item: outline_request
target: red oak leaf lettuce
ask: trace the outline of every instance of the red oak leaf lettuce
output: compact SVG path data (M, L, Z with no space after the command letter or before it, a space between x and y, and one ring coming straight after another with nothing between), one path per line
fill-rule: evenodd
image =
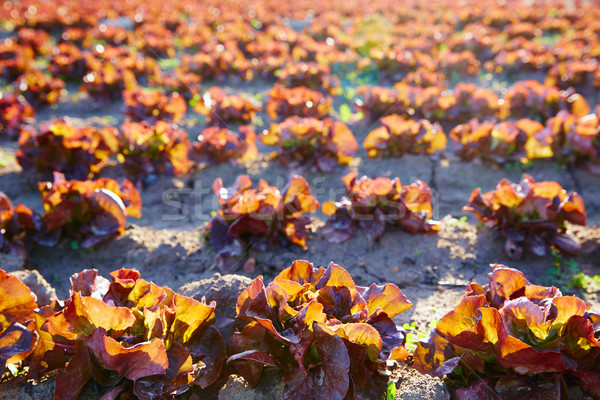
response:
M43 229L33 237L34 241L45 246L53 246L62 238L69 238L81 241L80 245L85 248L90 247L124 232L128 215L137 218L141 217L141 199L138 192L129 180L124 180L122 185L109 178L100 178L96 180L79 181L75 180L68 181L61 173L54 173L54 182L39 182L39 188L45 213L42 218L44 225Z
M98 276L96 270L86 270L72 277L71 297L60 310L46 317L40 328L40 334L44 335L49 343L37 356L36 362L46 364L46 372L55 369L60 369L56 380L55 399L60 400L76 399L85 385L92 380L106 389L106 397L115 398L122 393L131 393L141 400L164 399L186 392L193 383L205 388L214 382L219 375L225 356L225 343L215 326L214 302L209 304L176 294L167 287L161 287L142 279L137 271L122 269L111 273L112 283ZM57 353L58 349L62 349L64 360L62 365L48 363Z
M328 116L331 110L333 101L331 97L323 95L322 93L303 87L285 88L280 86L276 86L269 90L269 100L266 106L266 111L270 118L274 120L278 118L284 119L294 115L302 117L324 118Z
M227 129L214 126L204 129L198 136L197 141L193 143L193 147L190 155L196 162L213 163L221 163L231 161L242 163L254 160L258 154L256 143L256 134L251 128L243 126L239 128L239 133Z
M319 120L314 118L302 118L298 116L291 116L281 123L272 125L270 131L264 133L261 137L263 144L279 147L280 151L278 157L283 164L298 163L308 163L319 171L328 172L332 171L337 164L348 165L358 150L358 145L352 132L344 123L330 119Z
M182 96L177 93L172 93L169 97L157 90L145 90L137 87L136 89L123 91L123 97L125 104L124 112L132 121L144 121L155 122L160 120L176 122L180 121L185 115L187 108L186 102Z
M358 173L352 172L342 178L347 189L347 195L339 202L325 202L322 207L323 212L331 217L323 231L324 238L332 243L339 243L348 240L357 228L363 230L368 239L373 241L379 239L383 234L387 225L399 226L411 233L426 232L437 232L440 228L440 224L433 220L432 196L429 186L420 180L412 184L402 185L398 177L393 179L382 177L370 179L365 176L357 180Z
M37 132L30 128L22 129L19 141L19 148L16 154L17 161L25 172L41 175L46 179L50 178L49 174L55 171L62 173L70 179L86 179L98 173L110 156L118 151L117 129L110 127L104 127L99 129L94 127L77 128L69 124L64 120L59 119L41 126Z
M539 256L547 255L552 245L561 251L573 254L577 253L581 246L575 237L567 233L566 222L579 225L585 225L587 219L583 200L576 192L567 192L556 182L551 181L543 182L536 182L529 174L524 174L519 184L512 183L506 179L502 179L497 185L496 190L481 194L480 188L473 190L468 204L463 207L464 211L476 213L478 219L485 224L488 228L500 230L506 238L504 249L507 255L517 259L521 257L525 249Z
M262 110L262 104L250 97L246 97L234 94L228 96L225 91L219 87L210 87L202 96L201 100L196 103L194 110L202 115L206 116L208 122L215 123L221 125L229 123L249 123L258 111Z
M122 125L120 129L120 153L119 158L122 163L127 174L137 181L148 179L158 174L179 175L187 173L193 165L189 158L191 144L186 131L164 121L159 121L152 125L147 123L129 122Z
M469 283L464 297L454 310L442 317L429 339L418 344L414 357L414 365L419 371L445 378L456 398L487 399L577 398L577 391L596 397L600 395L600 327L598 323L600 316L589 311L589 306L579 298L562 295L558 288L537 286L529 282L520 271L495 264L488 276L488 284L484 286L473 283Z
M0 370L3 374L7 365L14 366L19 364L31 354L38 339L38 336L35 331L34 312L37 307L35 294L17 278L7 274L4 270L0 269Z
M245 253L249 245L263 252L276 243L280 235L296 245L305 246L307 229L311 219L304 214L313 213L320 207L318 201L312 196L310 187L304 178L297 175L293 177L282 191L261 179L257 188L252 188L252 182L247 175L240 175L232 187L225 187L220 177L213 182L213 189L218 198L221 208L208 224L207 238L211 245L218 253L215 260L220 269L227 272L240 265L238 257Z
M239 295L236 308L237 319L243 324L231 339L231 350L233 354L228 360L251 385L257 384L264 367L275 367L281 370L286 387L283 395L284 399L308 398L340 400L353 397L355 386L366 387L371 376L392 361L406 360L408 353L404 347L405 333L395 325L392 318L413 306L394 284L376 285L361 287L356 285L346 270L332 262L327 268L314 268L312 263L298 259L288 268L284 270L265 288L261 275Z
M26 124L32 123L35 118L35 112L32 106L21 96L17 96L11 93L0 92L0 132L11 137L18 137L21 127Z
M432 124L426 120L419 120L405 119L397 115L389 115L381 119L382 126L368 133L363 143L363 145L369 157L394 156L401 156L406 153L419 154L430 154L446 148L447 139L445 134L440 125L436 124Z
M2 192L0 192L0 252L25 257L27 256L27 236L42 229L43 223L40 215L22 204L20 204L15 207L7 196Z

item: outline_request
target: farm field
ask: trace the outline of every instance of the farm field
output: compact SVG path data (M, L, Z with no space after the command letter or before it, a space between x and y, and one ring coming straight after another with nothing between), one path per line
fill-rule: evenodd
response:
M0 366L0 399L305 399L600 399L600 4L592 1L386 1L278 2L270 0L216 1L6 1L0 6Z

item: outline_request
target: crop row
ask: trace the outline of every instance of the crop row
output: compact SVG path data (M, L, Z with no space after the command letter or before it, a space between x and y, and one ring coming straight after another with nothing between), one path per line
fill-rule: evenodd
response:
M244 163L257 159L257 134L248 126L239 127L238 132L214 126L204 129L192 143L186 130L156 117L171 110L168 103L164 108L128 108L128 113L148 115L155 121L126 122L118 130L112 127L96 128L75 128L63 120L54 120L35 129L28 125L20 125L19 120L29 118L28 108L13 95L3 95L3 110L5 132L20 132L17 160L25 172L43 174L53 171L61 172L69 178L85 179L98 173L105 162L115 154L123 164L126 172L136 183L156 174L178 175L188 173L193 166L199 163L205 165L229 161ZM579 117L563 109L544 124L525 117L514 121L473 120L452 129L448 135L458 156L467 162L477 157L498 164L513 161L527 162L538 159L551 158L561 163L580 164L593 171L600 169L600 122L596 113ZM263 145L278 146L278 160L284 164L305 164L319 171L330 172L339 164L348 165L358 153L358 144L353 133L345 123L328 118L291 116L278 124L274 124L259 136ZM439 124L389 114L381 119L381 126L367 133L363 146L369 157L400 156L407 153L418 154L429 154L446 149L448 138Z
M121 186L114 179L104 178L89 181L66 180L63 174L55 172L54 182L39 182L39 188L45 214L40 214L21 204L16 206L0 191L0 252L24 255L32 245L52 246L63 240L75 240L82 248L90 248L125 231L127 217L141 217L141 198L131 181L125 179ZM305 247L310 215L319 209L319 203L312 193L308 182L301 176L295 174L282 190L261 180L255 189L248 175L240 175L231 187L225 187L220 177L213 182L213 189L220 207L209 222L206 231L206 239L217 253L214 261L221 271L229 272L247 254L250 247L260 251L266 251L281 239ZM583 200L577 193L565 191L557 182L536 182L526 173L518 184L502 179L495 190L484 194L476 188L463 210L475 213L478 219L489 228L499 230L506 238L504 250L512 258L519 259L525 250L540 256L547 254L551 248L575 255L581 247L577 239L567 233L567 223L585 225L587 219ZM339 202L329 201L322 205L322 210L329 218L322 235L330 242L339 243L349 239L358 228L372 241L380 238L387 227L397 226L411 233L440 231L439 222L433 220L432 195L427 184L419 180L412 184L402 185L399 179L358 177L355 171L342 178L348 192Z
M112 272L110 282L91 269L72 275L70 299L37 305L35 295L19 279L0 270L0 292L2 299L0 310L0 371L23 372L36 380L56 369L55 400L76 399L89 381L95 381L105 391L104 398L115 398L122 394L132 394L139 399L165 399L186 392L192 385L207 388L232 366L252 387L257 384L265 368L279 369L285 384L283 398L346 399L360 387L367 387L375 374L386 374L408 359L420 371L444 378L456 395L465 398L514 398L524 392L541 397L557 398L565 390L600 397L600 315L590 312L585 302L576 297L564 296L557 288L532 285L520 271L494 264L486 286L471 282L459 304L441 319L427 340L419 342L413 355L406 348L406 331L396 326L392 319L413 305L395 284L357 286L347 271L332 262L327 268L315 268L309 261L297 260L266 285L260 275L238 296L233 331L224 324L215 325L216 314L227 313L214 302L199 301L142 279L138 271L125 269Z
M598 11L593 3L581 4L572 11L558 4L545 3L532 9L512 0L490 10L483 4L470 0L466 8L443 0L422 4L417 1L391 6L383 1L376 1L364 8L338 1L316 6L305 4L292 6L266 1L242 3L210 1L201 7L178 0L169 0L166 13L164 3L159 1L144 2L142 7L124 7L116 0L90 6L64 0L56 7L29 0L21 2L10 2L0 10L0 20L7 31L16 31L16 35L4 40L0 47L2 75L21 84L39 84L44 76L34 62L39 57L46 59L50 85L59 90L65 86L63 80L82 82L82 89L94 96L111 98L138 81L194 96L203 81L232 77L249 81L258 78L277 80L287 85L327 89L337 87L348 71L359 74L374 73L380 79L394 80L411 73L439 73L466 78L488 73L500 76L516 73L539 72L546 74L546 83L565 89L572 87L588 91L600 86L598 71L599 42ZM177 56L181 58L171 71L163 72L157 59L168 60ZM55 95L44 96L38 100L55 100ZM109 20L117 16L122 20Z

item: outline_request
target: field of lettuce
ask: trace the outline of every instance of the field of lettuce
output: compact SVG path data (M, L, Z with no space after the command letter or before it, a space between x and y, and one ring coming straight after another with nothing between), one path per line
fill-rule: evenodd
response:
M0 399L95 399L284 400L600 399L600 3L595 1L521 0L296 1L252 0L4 0L0 6Z

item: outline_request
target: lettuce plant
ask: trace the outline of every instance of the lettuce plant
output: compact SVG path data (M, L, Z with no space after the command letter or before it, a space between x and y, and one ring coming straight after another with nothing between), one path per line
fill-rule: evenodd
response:
M28 47L32 49L37 56L46 56L50 54L52 50L52 46L51 35L47 32L41 29L35 29L24 27L18 29L15 42L19 44L23 47Z
M476 213L478 219L485 224L488 228L500 230L506 239L504 250L507 255L516 259L521 258L524 248L536 255L541 256L548 254L551 246L568 253L575 254L579 251L581 245L575 237L567 233L567 222L579 225L586 225L586 214L583 200L576 192L568 192L555 181L537 182L528 174L524 174L519 184L512 183L506 179L502 179L497 185L495 190L482 194L479 188L475 189L471 194L468 204L463 207L464 211Z
M53 56L50 61L48 68L53 77L63 77L64 79L79 80L83 77L86 67L84 58L80 49L75 44L67 42L61 42L53 50Z
M228 188L224 186L220 177L214 180L213 189L218 198L221 208L209 222L207 234L209 243L218 252L215 261L221 270L228 271L234 266L249 246L264 251L277 242L281 235L294 244L305 246L307 229L311 219L304 214L316 212L320 204L312 195L309 185L303 177L294 175L282 191L261 179L257 188L252 188L252 181L246 174L237 177L233 186Z
M42 343L34 362L43 366L46 372L59 368L56 382L54 398L58 400L75 400L88 381L94 381L105 390L104 398L114 399L123 393L133 395L139 400L166 399L185 392L194 384L204 388L213 383L220 374L221 367L225 359L225 344L221 335L215 327L215 302L209 304L176 294L172 290L141 279L138 271L122 269L111 273L112 283L98 275L96 270L85 270L71 277L71 297L60 309L46 317L39 330L46 340Z
M499 97L492 91L488 89L481 88L472 83L465 83L461 82L456 85L453 91L455 102L449 109L447 118L453 121L463 122L476 117L481 119L497 117L500 113L501 105Z
M520 161L525 162L537 159L552 158L559 163L568 164L582 164L593 172L599 169L600 161L597 150L600 145L599 136L600 123L596 114L592 114L581 117L577 117L565 110L561 110L553 117L548 119L544 125L539 122L525 118L514 121L505 121L497 123L490 121L481 121L474 119L465 124L459 125L452 129L449 135L451 139L459 144L456 154L464 160L469 161L477 157L499 164L509 161Z
M35 116L35 112L33 108L22 96L18 96L11 93L4 92L0 92L0 132L4 135L11 137L18 137L21 127L26 124L34 122Z
M235 94L231 95L227 95L225 91L219 87L210 87L203 95L200 101L198 101L194 107L195 111L205 116L208 122L220 124L227 123L249 123L258 111L262 110L262 104L254 99L249 97L245 97Z
M17 278L8 274L0 268L0 374L4 373L6 368L15 368L23 362L33 351L38 339L35 329L34 312L37 307L35 294ZM2 223L1 216L4 211L0 207L0 224Z
M137 86L136 76L132 70L128 69L120 69L113 63L108 61L103 62L92 57L88 57L88 72L84 75L82 84L79 90L86 93L95 100L105 102L121 97L123 90L134 90Z
M600 80L599 65L597 60L570 60L557 63L550 68L543 83L549 86L557 86L561 89L567 89L571 87L575 88L578 92L591 91L600 87Z
M20 45L17 41L10 39L6 39L1 41L0 42L0 70L2 71L2 75L8 80L13 81L30 69L35 57L32 47Z
M422 87L423 88L430 87L443 86L445 78L444 73L439 71L430 71L424 68L416 71L409 72L402 80L402 82L412 86Z
M135 35L132 36L132 43L137 49L139 51L151 57L170 58L175 57L175 49L173 45L174 37L174 33L161 23L155 22L147 22L138 26L135 31Z
M196 162L217 163L232 161L241 163L254 160L258 153L256 142L256 133L250 128L245 126L239 127L239 134L228 129L214 126L204 129L193 144L191 152L191 156Z
M286 88L279 86L275 86L269 92L270 99L266 105L266 111L270 118L274 120L279 118L284 119L291 116L312 117L319 119L327 117L331 111L333 100L330 96L326 96L319 92L303 87Z
M125 104L124 112L130 120L155 122L160 120L176 122L180 121L185 116L187 108L185 99L177 93L172 93L169 97L158 90L146 90L142 88L135 88L137 89L123 91L123 97Z
M0 192L0 253L4 253L18 255L23 257L27 256L26 243L27 234L40 230L42 226L41 217L26 206L20 204L15 207L5 193Z
M402 185L399 178L389 179L382 176L371 180L365 176L357 180L358 172L351 172L342 178L347 190L346 196L339 202L325 202L322 207L323 212L331 217L323 231L324 238L332 243L339 243L348 240L352 235L357 227L363 230L368 239L373 241L379 239L383 234L387 225L399 226L411 233L426 232L434 232L440 229L439 223L433 220L432 196L429 186L420 180L408 185Z
M518 81L507 91L504 97L504 113L516 118L523 117L545 120L554 116L561 110L566 110L579 117L583 117L589 113L590 108L584 97L571 90L562 91L554 86L546 86L536 81L530 80L525 81Z
M592 114L582 117L578 117L564 110L546 121L545 129L536 138L535 142L531 143L530 147L547 153L554 157L555 160L561 163L579 164L583 164L594 171L600 170L600 159L599 155L600 143L600 116L597 114Z
M518 43L519 48L516 49L510 46L497 53L493 59L485 63L484 67L487 71L498 74L503 73L507 76L512 73L535 72L542 70L547 70L551 67L556 64L557 60L556 56L549 52L538 53L538 50L521 48L519 47L532 42L527 42L519 40L515 40L513 44Z
M358 92L363 95L363 99L358 99L355 101L357 109L365 115L374 120L389 114L394 114L402 111L402 109L400 96L394 88L389 88L378 86L371 87L359 87Z
M117 152L118 148L117 129L110 127L104 127L99 129L94 127L77 128L59 118L41 126L37 132L30 128L24 128L19 139L19 148L16 154L16 158L24 172L47 176L53 171L61 172L71 179L86 179L98 173L110 156Z
M163 121L158 121L154 124L133 122L126 122L121 126L119 139L120 143L119 158L124 165L125 172L137 181L143 180L157 174L178 175L187 173L192 166L192 162L188 159L191 146L187 132L182 129Z
M253 76L250 63L233 39L222 43L206 41L197 45L202 49L192 54L183 54L181 58L180 72L185 73L193 73L199 75L205 80L223 80L226 76L237 77L244 80L251 80ZM197 37L192 40L199 40Z
M263 144L272 146L276 145L280 147L279 158L283 164L298 163L309 163L317 170L325 172L331 172L337 164L347 165L351 162L358 149L358 145L352 132L344 123L330 119L319 120L314 118L302 118L298 116L291 116L281 123L272 125L270 131L265 132L261 138Z
M440 64L440 68L446 75L457 74L463 78L477 76L480 70L480 62L471 51L466 51L458 52L449 51L444 54Z
M356 387L366 387L374 374L384 370L391 362L404 360L409 356L404 346L406 333L397 327L391 319L413 306L398 287L392 284L379 285L373 284L368 287L356 286L348 271L331 262L327 268L314 268L312 263L298 259L288 268L283 270L266 288L261 275L239 295L236 307L237 318L244 326L231 339L231 356L228 360L252 387L258 383L264 367L275 367L281 370L285 385L283 400L303 398L337 400L352 398Z
M359 88L359 92L365 98L356 100L357 108L374 120L389 115L398 115L405 118L421 118L433 121L441 121L452 118L451 107L456 106L457 101L453 92L449 91L443 86L415 87L405 81L395 83L393 88L375 86Z
M363 145L369 157L378 157L401 156L407 153L418 154L430 154L446 148L447 140L446 136L440 125L436 123L433 124L426 120L418 120L406 119L397 115L389 115L381 119L382 126L368 133L363 143Z
M26 98L29 103L36 105L54 104L58 101L65 86L65 82L58 78L52 78L45 75L42 71L35 69L30 69L22 75L18 77L14 83L15 89Z
M464 297L456 307L442 318L428 340L418 344L414 356L414 366L420 371L444 378L457 399L495 399L588 398L600 396L600 315L589 311L589 305L577 297L565 296L555 287L545 287L531 284L520 271L500 265L494 264L485 287L475 283L469 283Z
M138 192L129 180L124 180L121 186L115 180L107 178L83 181L74 180L68 181L62 174L54 172L54 182L39 182L39 188L45 213L43 216L44 230L35 235L33 239L38 243L45 246L53 246L62 238L68 238L81 241L80 246L84 248L90 247L124 232L126 224L126 216L141 218L141 199Z
M535 140L544 127L541 123L528 119L521 119L514 122L509 121L497 122L489 120L481 121L477 119L472 119L467 123L455 126L449 133L449 137L459 145L456 154L465 161L470 161L477 157L500 165L506 162L532 158L541 158L541 152L537 151L537 146L531 150L531 140Z
M313 62L304 62L300 63L289 63L279 70L277 75L278 81L287 87L294 87L303 86L313 90L331 91L337 85L329 67L328 66Z

